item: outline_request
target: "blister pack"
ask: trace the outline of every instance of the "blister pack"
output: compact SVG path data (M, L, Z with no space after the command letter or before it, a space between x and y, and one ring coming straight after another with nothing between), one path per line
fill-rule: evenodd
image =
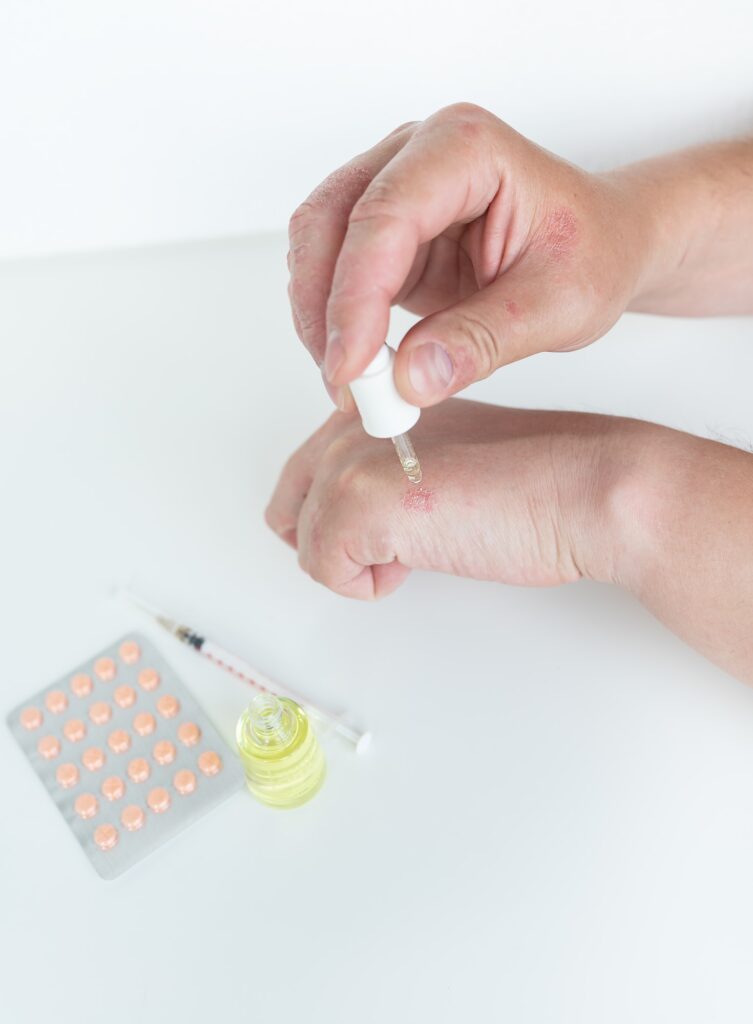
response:
M98 873L104 878L113 879L243 785L243 770L195 699L148 638L129 633L10 712L7 724Z

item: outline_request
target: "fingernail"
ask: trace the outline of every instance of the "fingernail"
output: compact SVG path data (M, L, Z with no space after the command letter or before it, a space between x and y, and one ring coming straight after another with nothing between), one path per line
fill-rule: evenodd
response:
M338 332L332 331L328 337L324 365L325 375L330 382L343 363L345 358L345 352Z
M432 342L421 345L410 354L408 364L408 376L411 386L416 393L423 397L428 397L446 390L453 377L453 364L446 350L437 343Z

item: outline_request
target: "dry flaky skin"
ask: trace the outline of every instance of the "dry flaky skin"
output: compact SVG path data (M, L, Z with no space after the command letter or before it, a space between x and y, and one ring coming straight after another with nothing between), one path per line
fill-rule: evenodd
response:
M408 485L389 446L366 436L354 415L336 413L288 461L266 513L268 522L280 536L298 550L301 566L315 578L342 595L367 599L391 593L414 567L518 585L551 586L586 577L625 586L675 632L735 675L753 680L753 532L749 528L753 496L753 455L653 424L605 416L501 408L455 399L425 413L413 433L422 454L424 477L421 487Z

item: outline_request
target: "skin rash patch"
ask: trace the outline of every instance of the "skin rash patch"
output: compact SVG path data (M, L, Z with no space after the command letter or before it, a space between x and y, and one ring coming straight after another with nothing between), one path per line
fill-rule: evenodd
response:
M349 212L354 204L371 183L373 176L366 167L355 165L350 165L341 168L329 175L322 183L318 185L310 195L307 201L312 207L329 209L333 209L338 212Z
M542 245L551 259L558 262L566 258L575 246L578 232L577 221L574 214L566 207L560 207L553 211L547 219L542 239Z
M429 489L421 487L416 488L414 487L404 493L401 503L403 508L407 511L423 513L428 513L432 512L435 506L435 495L433 491Z

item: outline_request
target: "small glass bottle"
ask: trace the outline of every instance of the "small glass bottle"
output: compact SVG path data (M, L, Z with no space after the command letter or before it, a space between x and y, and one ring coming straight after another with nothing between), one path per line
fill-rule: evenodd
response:
M262 802L278 807L296 807L314 796L323 783L326 771L324 756L308 717L300 705L288 698L279 698L272 694L261 694L254 698L239 718L236 729L236 738L249 789Z

